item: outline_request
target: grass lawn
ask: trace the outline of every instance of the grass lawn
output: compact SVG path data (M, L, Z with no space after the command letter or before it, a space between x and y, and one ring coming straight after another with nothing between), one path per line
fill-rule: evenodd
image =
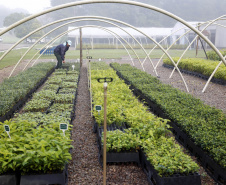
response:
M95 49L93 50L89 50L89 54L87 50L83 50L83 58L85 59L87 55L92 56L93 59L99 59L97 58L106 59L118 59L122 57L123 56L128 56L128 54L125 49ZM14 50L7 54L0 62L0 69L2 69L5 67L11 66L16 64L21 57L27 50L28 49L17 49L19 50ZM66 54L66 59L75 59L80 58L80 51L77 49L76 51L74 48L70 48ZM32 49L22 60L31 59L34 54L38 51L37 48L41 48L41 45L38 45ZM158 49L156 49L151 53L150 58L160 58L163 54L162 50ZM172 57L180 56L183 52L183 50L170 50L169 53ZM188 50L184 57L185 58L195 58L195 50ZM145 58L145 54L143 50L139 49L135 49L135 51L140 58ZM40 59L55 59L55 58L54 54L49 56L41 56ZM198 55L198 57L204 58L205 56L203 50L199 50ZM133 51L128 49L129 52L133 58L136 58L136 55L132 52ZM151 49L147 49L147 53L149 53ZM34 58L36 59L39 55L39 54ZM0 53L1 57L3 53Z

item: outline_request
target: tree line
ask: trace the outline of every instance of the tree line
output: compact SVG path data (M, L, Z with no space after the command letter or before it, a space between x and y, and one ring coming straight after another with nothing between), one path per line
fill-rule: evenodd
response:
M152 10L140 7L122 4L112 3L97 3L95 4L90 4L77 6L63 9L53 12L44 15L44 18L34 19L22 25L17 27L14 31L15 35L20 38L29 33L33 30L39 27L44 24L57 20L69 17L76 16L94 15L99 16L109 17L115 19L123 21L137 27L173 27L177 21L165 15ZM155 6L170 12L182 18L187 21L206 21L214 19L220 16L225 14L226 0L185 0L181 1L175 0L135 0L138 2L145 3L150 5ZM5 17L3 25L8 26L13 23L29 15L25 13L13 13L6 17ZM51 0L51 7L67 3L79 1L81 0ZM44 33L56 27L58 25L53 25L33 35L33 37L38 37ZM67 30L67 27L64 27L54 32L53 35L57 35L62 32ZM95 22L95 25L110 26L105 23ZM69 26L79 26L84 24L84 22L80 23L76 23ZM85 24L94 24L90 21L86 21Z
M96 4L92 4L63 9L60 13L54 11L53 19L61 17L65 17L83 15L97 15L109 17L121 20L138 27L171 27L175 24L175 20L168 17L157 12L143 8L135 6L119 4L115 3L108 4L104 3L100 3ZM147 4L161 8L174 14L188 21L207 21L218 17L225 14L226 0L164 0L133 0L135 1ZM75 2L81 0L51 0L51 5L56 6L65 3Z

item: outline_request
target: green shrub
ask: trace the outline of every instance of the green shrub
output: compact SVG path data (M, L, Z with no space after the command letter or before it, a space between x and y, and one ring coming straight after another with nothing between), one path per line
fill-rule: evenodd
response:
M63 170L65 165L71 158L69 151L71 147L70 132L71 128L69 125L69 129L66 133L66 138L63 134L59 129L59 124L52 124L50 128L49 126L34 128L36 124L35 122L22 121L16 122L11 121L7 121L3 123L0 122L0 145L1 149L0 156L0 174L10 171L19 171L23 174L29 172L40 172L45 173L53 171ZM5 123L10 126L10 132L11 140L3 128Z
M213 51L208 51L207 54L209 60L220 61L221 61L220 56L219 58L219 54L218 56L216 52L212 50ZM224 56L226 56L226 49L222 49L224 50L220 50L221 54Z
M197 72L204 75L209 76L212 74L216 67L219 63L218 61L214 61L203 59L193 58L190 58L186 59L181 59L181 61L179 63L178 67L185 70ZM222 63L216 72L214 76L214 78L225 80L226 80L226 66ZM168 59L164 59L163 62L166 64L171 65L173 66L172 62ZM180 59L178 58L173 58L176 63Z
M204 104L201 100L196 98L191 95L174 88L169 85L162 84L158 79L140 70L129 65L120 65L115 63L111 65L115 68L114 69L120 72L125 79L129 80L134 87L140 90L147 97L158 105L172 121L178 124L184 132L186 132L195 142L199 146L205 151L218 163L225 168L226 166L226 124L226 116L223 111L209 106Z
M49 71L54 68L55 64L51 62L47 63L40 63L29 69L23 72L22 72L15 76L8 79L5 79L3 83L1 84L0 85L0 116L4 116L8 111L12 109L15 104L26 96L30 90L34 88L41 79L44 78Z
M148 108L146 107L135 98L127 85L117 77L116 73L105 64L103 63L92 63L91 69L91 87L92 91L93 105L103 105L104 101L103 90L103 83L98 83L97 78L112 77L114 81L108 84L107 109L107 124L109 125L114 123L118 125L125 123L131 127L123 132L118 130L107 132L107 150L115 152L136 150L142 148L148 157L148 159L158 172L159 175L164 176L168 176L174 173L186 173L198 171L198 165L187 155L186 155L169 135L170 131L168 130L169 126L167 120L157 117L148 111ZM98 113L95 109L93 113L98 124L103 126L103 110ZM133 76L133 69L131 68L131 72ZM179 162L182 158L183 162ZM154 151L152 150L154 145Z

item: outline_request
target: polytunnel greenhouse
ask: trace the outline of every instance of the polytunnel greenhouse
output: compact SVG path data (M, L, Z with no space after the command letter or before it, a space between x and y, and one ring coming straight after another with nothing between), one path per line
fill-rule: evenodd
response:
M148 3L126 0L80 0L61 3L52 1L52 7L16 20L0 30L0 52L0 185L75 185L79 184L178 185L226 185L226 20L224 14L210 20L191 22L172 12ZM154 13L153 20L163 17L172 21L175 27L168 25L160 27L148 24L144 27L138 13ZM127 21L118 15L137 16L138 23L133 24L132 17ZM41 20L42 24L35 27L31 20ZM116 16L104 16L113 8ZM18 36L17 28L23 28L24 35Z

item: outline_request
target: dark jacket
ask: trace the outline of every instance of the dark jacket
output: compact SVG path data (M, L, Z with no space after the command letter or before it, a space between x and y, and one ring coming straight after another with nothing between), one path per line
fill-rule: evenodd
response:
M66 51L70 48L66 46L65 46L62 44L58 45L54 50L54 54L55 53L60 55L62 60L64 60L65 56L64 58Z

